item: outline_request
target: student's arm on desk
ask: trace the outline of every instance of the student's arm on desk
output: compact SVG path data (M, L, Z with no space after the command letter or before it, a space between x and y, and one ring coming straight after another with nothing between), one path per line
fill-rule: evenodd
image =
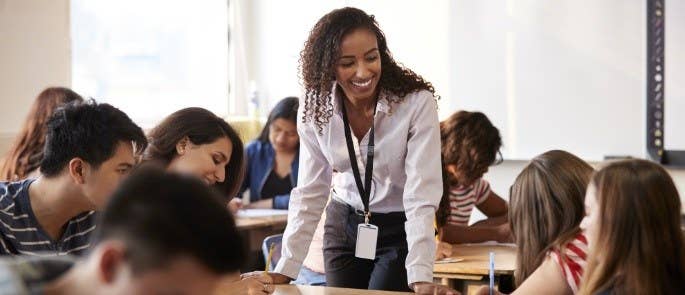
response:
M244 206L244 208L249 209L270 209L274 206L272 206L273 200L271 199L263 199L265 200L260 200L255 202L251 202L251 203Z
M472 226L476 227L481 226L497 226L502 225L508 222L508 206L505 200L504 200L498 195L491 190L485 200L481 203L477 205L477 208L489 218L480 221L472 225Z
M543 262L511 295L526 294L566 294L571 295L573 292L565 280L560 267L548 256ZM483 287L477 291L477 295L488 295L489 291L488 287ZM495 290L492 294L503 294Z
M508 219L508 210L506 202L502 199L494 192L490 192L489 196L481 204L477 205L478 209L482 211L489 218L478 222L471 226L446 225L441 228L439 232L440 240L451 244L470 243L476 243L494 240L500 242L504 243L512 241Z

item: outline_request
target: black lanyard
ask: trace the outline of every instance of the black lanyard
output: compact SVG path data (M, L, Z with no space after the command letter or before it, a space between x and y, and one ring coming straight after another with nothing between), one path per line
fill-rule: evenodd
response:
M356 184L364 207L365 221L368 225L368 220L370 215L369 202L373 167L374 147L374 121L372 121L367 149L367 158L365 170L365 181L363 186L362 183L359 169L356 157L349 124L349 120L346 112L344 100L342 101L343 119L348 153ZM376 109L374 105L374 118Z

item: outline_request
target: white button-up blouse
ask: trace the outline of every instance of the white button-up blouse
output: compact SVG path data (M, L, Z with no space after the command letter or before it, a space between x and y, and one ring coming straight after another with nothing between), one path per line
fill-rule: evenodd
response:
M436 102L430 92L424 90L407 94L400 103L391 103L386 96L391 94L381 91L374 118L375 136L374 163L370 196L370 211L383 213L404 211L407 218L405 229L407 235L408 253L405 264L409 283L423 281L432 282L435 250L434 227L435 211L439 204L442 192L439 125ZM320 133L312 120L302 124L304 103L300 104L297 121L300 140L299 173L297 187L292 190L290 199L288 221L283 237L282 256L276 267L275 272L296 278L330 193L334 200L348 204L357 209L363 210L361 199L353 176L345 139L342 115L341 99L333 90L332 102L333 114ZM354 137L355 152L362 179L363 179L369 137L368 133L359 141Z

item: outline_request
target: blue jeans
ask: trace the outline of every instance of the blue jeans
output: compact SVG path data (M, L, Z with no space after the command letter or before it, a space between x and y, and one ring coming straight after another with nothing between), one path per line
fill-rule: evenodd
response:
M325 274L316 272L304 266L303 265L300 271L296 280L292 282L292 284L303 285L322 286L326 286L326 279Z

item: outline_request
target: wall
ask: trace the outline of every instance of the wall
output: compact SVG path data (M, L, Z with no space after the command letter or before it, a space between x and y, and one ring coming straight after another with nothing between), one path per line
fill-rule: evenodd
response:
M70 66L69 0L0 0L0 66L0 120L0 150L4 153L14 135L18 130L33 100L42 89L48 86L70 86L71 75Z

